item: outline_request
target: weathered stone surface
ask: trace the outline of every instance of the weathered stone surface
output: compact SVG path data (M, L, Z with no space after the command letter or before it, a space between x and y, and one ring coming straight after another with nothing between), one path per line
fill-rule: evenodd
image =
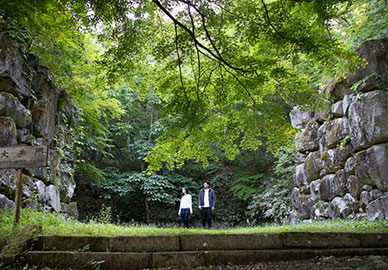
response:
M18 43L16 38L12 38L7 34L1 31L0 36L0 91L6 91L15 94L20 94L26 97L31 95L31 91L28 86L28 82L24 76L22 75L23 71L23 57L22 53L20 49L21 44Z
M342 100L337 102L332 105L330 110L333 115L337 117L341 117L344 116L343 103L343 101Z
M346 117L348 114L348 109L351 103L353 102L354 94L348 94L344 96L342 105L343 107L343 113Z
M361 182L360 181L356 176L352 175L347 179L346 184L346 188L351 195L356 198L359 198L362 190Z
M296 186L302 186L307 185L306 176L304 166L303 164L296 166L295 172L293 176L294 182Z
M373 188L373 186L369 185L363 185L362 189L367 191L371 191Z
M382 81L388 81L388 73L386 72L388 69L388 38L384 38L382 39L374 40L370 40L363 43L357 51L361 58L366 60L367 65L363 67L362 66L354 72L346 75L347 79L346 81L350 86L357 82L370 75L375 74L381 76Z
M47 187L42 181L38 180L36 181L35 182L35 188L37 192L37 196L39 201L46 202L49 200L49 196L47 192Z
M4 92L0 92L0 116L6 116L11 117L14 121L17 127L22 128L24 128L28 126L31 122L31 116L29 112L27 110L16 97L9 93Z
M326 219L328 218L332 218L334 215L334 211L330 203L322 201L319 201L312 207L310 217L313 220L321 220L322 218Z
M358 234L354 233L338 233L316 232L312 233L302 232L288 232L283 234L283 246L286 247L311 248L315 248L319 247L321 248L328 247L326 248L343 247L359 247L361 243Z
M299 218L298 199L306 203L308 198L299 199L309 195L304 187L309 186L310 192L310 200L315 202L311 210L311 219L327 218L331 209L335 212L333 218L338 217L356 219L368 218L373 219L380 219L385 217L385 208L382 198L388 194L388 90L388 38L375 41L369 41L362 45L358 52L368 61L367 66L361 68L352 74L347 74L347 79L339 79L340 77L331 80L323 91L330 99L331 103L323 101L304 131L298 138L300 144L298 150L308 156L304 159L298 159L299 164L304 161L304 168L298 167L298 176L303 171L306 182L311 184L306 185L301 181L295 181L299 184L298 193L293 193L293 204L295 208L295 216ZM315 148L318 140L318 150ZM298 180L305 180L299 176Z
M336 78L331 79L323 91L325 93L330 94L331 98L335 101L338 101L343 99L343 98L346 94L350 94L352 92L348 85L343 81Z
M366 206L368 205L371 200L372 202L372 198L369 192L367 191L362 191L360 195L360 200L361 204Z
M330 200L334 198L336 196L343 196L344 192L345 184L345 176L343 171L339 171L335 174L326 175L328 176L323 177L319 186L319 197L324 200Z
M383 82L380 75L374 74L372 74L355 83L353 87L356 92L367 92L375 90L381 90L385 88L386 86L386 82Z
M12 118L8 117L0 117L0 147L5 147L16 146L17 144L17 134L16 127L15 123Z
M326 131L326 138L325 142L329 148L333 148L334 147L341 142L341 140L345 138L348 134L348 122L347 118L338 118L327 122Z
M15 169L0 169L0 188L4 191L6 191L7 192L3 192L8 195L12 193L10 192L16 190L16 176L17 170Z
M295 157L295 162L298 163L304 163L307 156L308 155L298 152L297 152L294 157Z
M42 227L38 225L27 225L14 237L10 241L3 249L1 252L2 260L0 261L5 262L5 265L14 263L19 256L28 249L33 239L36 235L42 231Z
M345 163L347 159L351 154L351 149L348 145L343 148L341 146L337 146L337 148L333 149L329 149L321 154L321 159L323 163L324 173L322 176L329 173L333 173L343 168Z
M10 209L15 207L15 203L2 194L0 194L0 210Z
M331 204L335 214L333 215L336 217L338 217L345 218L352 213L352 210L351 205L350 205L346 202L344 198L338 197L337 197L332 200Z
M129 253L89 252L71 251L50 251L44 252L30 251L24 256L30 265L40 265L50 267L56 269L72 269L76 270L91 269L99 269L103 270L118 269L138 269L153 268L152 263L152 258L153 254L148 253ZM189 261L193 263L196 261Z
M364 151L357 153L355 157L355 173L362 183L378 187L381 191L388 191L388 143L373 146Z
M29 145L33 145L36 138L31 134L29 129L25 128L21 129L17 129L17 140L22 144Z
M322 180L320 179L313 181L310 183L310 190L311 198L315 201L319 200L320 198L319 187L321 183Z
M39 59L32 55L28 55L18 43L17 39L12 38L0 31L0 147L6 147L20 145L47 145L51 148L49 152L60 152L55 149L63 149L66 159L59 158L53 154L49 155L49 167L35 168L28 168L23 171L29 177L27 182L23 186L24 197L29 197L35 201L33 190L37 190L38 206L42 207L42 203L45 208L59 210L61 201L71 205L71 198L74 194L75 184L71 171L75 160L75 150L71 148L73 140L67 130L77 122L78 113L77 106L67 95L65 89L56 86L48 69L39 65ZM0 193L12 198L14 195L16 175L11 175L9 170L0 170ZM59 200L54 187L44 187L51 184L59 190ZM41 182L37 186L35 183L38 178ZM23 202L29 204L29 199Z
M388 92L384 91L373 91L362 95L361 99L352 103L349 108L349 127L351 143L356 150L364 149L374 144L388 141Z
M384 193L377 189L374 189L369 192L372 200L375 200L383 196L384 194Z
M323 166L320 153L318 152L313 152L308 155L304 164L304 171L306 176L306 180L307 182L311 182L313 180L318 179Z
M217 234L210 235L206 234L207 235L186 235L180 237L181 249L185 251L196 250L215 250L219 249L224 250L261 249L280 249L282 246L282 240L279 234L235 234L231 235Z
M386 220L388 217L388 194L387 194L375 200L368 204L366 210L368 218L368 219L373 220L380 220L385 218Z
M50 205L55 211L60 212L61 208L59 191L58 190L54 185L49 185L47 188L47 192L49 199L49 203Z
M61 212L66 214L70 216L76 218L74 219L78 219L79 215L78 209L77 202L72 202L68 204L66 203L61 203Z
M291 193L291 201L293 206L296 207L296 198L300 196L301 194L299 188L294 187Z
M345 172L350 175L350 174L354 174L355 172L355 161L353 157L351 157L347 159L345 163L344 168Z
M316 122L309 122L306 126L305 130L303 132L301 137L300 138L298 147L298 151L304 153L308 151L315 151L319 149L319 139L317 135L318 125Z
M361 246L364 247L386 247L388 242L388 234L386 233L362 233L360 234Z
M311 209L314 204L314 200L310 197L312 196L304 195L300 195L295 198L295 204L294 202L295 207L298 211L300 216L300 218L309 218L310 216Z
M313 115L314 115L312 111L303 111L299 106L295 106L289 115L290 117L291 124L294 128L303 129L304 129L307 123L312 119Z

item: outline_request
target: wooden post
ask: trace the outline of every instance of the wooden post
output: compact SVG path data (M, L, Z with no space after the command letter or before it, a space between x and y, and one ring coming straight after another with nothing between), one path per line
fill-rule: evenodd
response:
M22 190L22 174L23 168L19 168L17 172L16 185L15 204L15 209L13 226L15 227L19 222L20 218L21 200L23 191Z

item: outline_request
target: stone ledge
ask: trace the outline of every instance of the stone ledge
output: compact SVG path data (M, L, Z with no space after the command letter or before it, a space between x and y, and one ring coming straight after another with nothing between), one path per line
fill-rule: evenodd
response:
M301 260L309 259L321 256L334 256L341 257L345 256L388 255L388 248L346 248L342 249L297 249L275 250L233 250L177 252L136 253L111 252L109 253L99 252L82 252L60 251L30 251L24 256L30 265L46 266L60 268L70 267L73 269L84 269L93 265L99 265L100 269L137 269L150 268L173 267L193 267L215 265L224 265L228 264L243 265L266 261L278 261Z

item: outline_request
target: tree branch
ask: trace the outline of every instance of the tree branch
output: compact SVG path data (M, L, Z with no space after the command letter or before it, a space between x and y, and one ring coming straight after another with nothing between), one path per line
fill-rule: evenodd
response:
M229 63L221 57L221 58L215 53L210 49L202 44L202 43L198 41L194 33L187 27L175 18L158 0L152 0L172 21L190 35L190 36L197 45L208 53L215 59L219 62L223 63L226 66L234 70L239 71L246 73L249 73L253 71L251 71L236 67L235 67Z

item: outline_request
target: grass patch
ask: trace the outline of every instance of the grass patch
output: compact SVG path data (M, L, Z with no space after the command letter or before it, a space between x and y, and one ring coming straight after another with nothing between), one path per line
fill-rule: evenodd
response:
M369 221L365 220L361 221L339 220L341 219L317 222L304 222L294 225L267 224L263 226L251 227L244 227L221 229L212 229L208 230L200 228L196 228L186 229L178 227L167 227L161 228L154 226L127 224L118 225L110 224L103 224L92 221L85 223L66 217L56 213L44 211L38 211L30 209L22 209L20 219L20 223L16 228L12 228L13 216L13 211L3 211L0 215L0 236L7 239L21 230L26 224L37 224L43 227L43 234L52 235L116 235L135 235L139 236L150 235L169 235L192 234L230 234L253 233L267 233L290 232L300 231L321 232L388 232L388 220L374 221Z

